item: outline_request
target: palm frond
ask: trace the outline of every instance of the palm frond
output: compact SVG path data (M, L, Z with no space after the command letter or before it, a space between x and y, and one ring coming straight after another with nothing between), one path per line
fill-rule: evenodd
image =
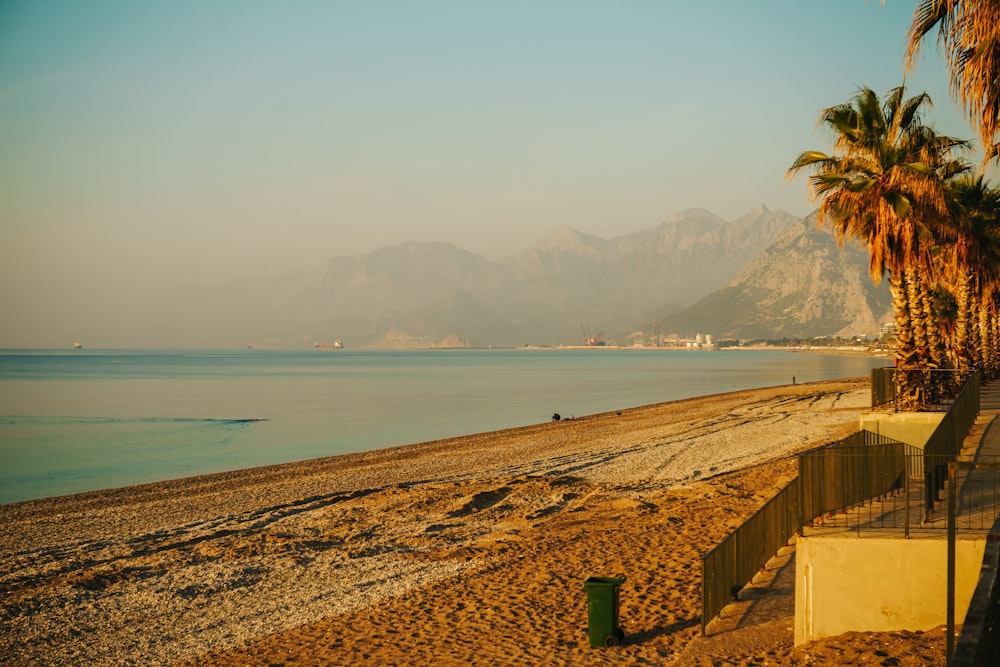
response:
M937 27L937 42L948 64L951 96L963 107L970 122L978 129L984 152L984 163L993 160L1000 160L1000 153L997 149L997 136L1000 131L1000 3L996 0L922 0L915 9L907 35L906 70L913 70L923 39Z

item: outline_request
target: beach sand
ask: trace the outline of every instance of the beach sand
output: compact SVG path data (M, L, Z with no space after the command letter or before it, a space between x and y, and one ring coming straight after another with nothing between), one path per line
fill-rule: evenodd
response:
M796 475L794 454L854 432L869 400L868 380L860 378L738 392L629 409L534 426L338 457L0 506L0 660L3 664L364 665L591 665L833 664L942 665L945 633L855 633L793 648L788 594L771 609L757 601L782 587L752 587L706 638L701 636L701 556ZM591 649L588 644L585 577L623 575L620 619L627 636L621 647Z

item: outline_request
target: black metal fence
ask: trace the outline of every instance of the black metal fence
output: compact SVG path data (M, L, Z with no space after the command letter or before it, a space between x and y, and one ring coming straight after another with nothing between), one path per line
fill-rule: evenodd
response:
M703 557L703 591L702 632L706 632L708 624L766 564L809 521L825 513L830 514L871 497L892 493L907 477L906 445L881 435L866 431L860 431L844 439L799 455L799 476L782 489L746 521Z
M879 442L873 433L860 440L861 434L833 446L811 451L799 456L800 475L803 479L803 524L849 527L859 530L888 528L903 529L907 537L911 528L944 528L941 496L948 474L948 464L958 458L966 437L979 414L980 400L979 374L966 374L966 384L953 398L941 420L922 449L898 443L894 445ZM969 530L982 530L982 526L969 525Z
M872 461L873 470L882 470L882 483L899 471L903 476L884 493L857 500L858 494L850 493L859 483L847 484L847 491L837 488L815 496L821 499L838 498L824 506L824 512L802 522L812 532L823 530L842 532L847 531L862 533L867 531L898 530L907 538L915 532L936 531L941 535L947 529L946 494L938 492L928 493L926 482L930 476L924 473L925 456L920 449L902 444L902 457L897 446L875 447L869 452L860 452L853 448L829 449L820 460L835 474L856 472L855 466L865 461ZM989 530L1000 511L1000 474L982 474L959 479L957 529L963 532L980 532ZM980 456L984 463L1000 462L1000 456ZM839 498L852 501L837 506ZM873 474L873 483L878 484L880 480ZM828 480L824 486L832 486Z
M719 614L726 605L734 599L736 595L796 533L801 526L800 493L799 479L794 479L723 541L703 556L703 587L702 632L706 631L708 622Z
M955 650L948 662L949 667L977 667L1000 664L1000 535L991 535L986 545L982 570L961 630Z
M798 455L799 476L712 550L703 555L703 593L702 632L707 626L780 548L804 527L867 530L903 528L908 537L912 524L924 528L947 528L944 522L934 520L940 493L947 478L948 463L957 459L965 438L979 412L979 374L962 374L965 384L960 390L932 394L938 405L946 405L946 413L923 450L865 430L830 445ZM983 530L982 526L971 525L977 515L984 521L1000 512L1000 480L988 490L971 491L967 504L983 509L979 514L968 512L970 530ZM872 374L874 405L877 382L887 397L898 390L900 374ZM956 381L959 374L926 376L940 390Z
M836 512L870 499L886 496L905 486L908 469L907 445L877 434L862 431L847 440L801 454L798 459L802 493L800 527L818 517Z
M950 408L924 446L925 486L926 491L925 508L928 518L932 517L935 504L947 478L947 468L949 463L956 460L960 452L966 435L978 416L980 403L979 374L972 374L965 386L957 395Z
M982 490L993 491L984 497L995 506L998 498L997 481L1000 476L1000 456L988 457L977 456L975 461L957 461L949 464L948 523L948 567L946 636L948 664L953 666L1000 665L1000 568L1000 521L994 521L987 539L980 576L965 616L957 652L955 642L956 534L958 530L958 519L963 513L961 502L962 495L974 503L983 501Z
M895 408L897 404L896 397L896 387L897 385L895 380L896 368L892 367L884 367L880 368L873 368L871 372L871 406L872 410L884 408Z
M898 411L945 411L956 399L959 393L965 388L970 377L979 372L970 370L936 369L912 369L892 367L872 368L871 377L871 406L873 410L882 409L890 409Z

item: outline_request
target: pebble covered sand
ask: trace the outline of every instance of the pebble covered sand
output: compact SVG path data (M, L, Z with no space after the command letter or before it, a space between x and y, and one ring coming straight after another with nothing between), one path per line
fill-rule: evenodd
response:
M787 608L763 623L701 637L701 556L796 475L793 454L855 432L870 398L867 379L851 379L716 395L459 438L290 464L0 506L0 663L7 665L363 665L844 664L940 665L944 633L861 633L794 648ZM628 637L620 648L590 649L587 639L585 577L623 575L621 623Z

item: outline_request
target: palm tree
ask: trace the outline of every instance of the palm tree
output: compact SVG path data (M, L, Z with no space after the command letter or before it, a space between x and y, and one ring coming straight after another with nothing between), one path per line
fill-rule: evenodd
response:
M921 0L914 12L912 23L908 31L907 70L912 69L926 34L938 27L938 44L945 52L949 70L951 93L965 109L972 126L978 128L984 150L984 162L992 158L1000 161L1000 143L996 143L1000 129L1000 0Z
M948 277L954 291L957 309L953 348L956 367L971 368L980 365L982 340L973 324L974 313L980 310L979 304L985 295L993 290L1000 276L1000 191L993 188L980 176L963 176L949 184L947 192L953 235L944 254L944 264L952 269Z
M800 154L786 173L789 179L805 168L811 169L810 186L812 197L820 200L818 223L831 225L840 244L848 237L861 240L868 246L870 256L869 273L877 283L887 271L894 302L897 328L897 364L904 367L928 367L930 359L923 319L933 266L930 251L948 216L944 186L945 178L962 171L960 162L951 158L953 151L967 148L967 142L935 133L933 129L923 124L923 109L932 103L926 92L906 99L904 87L892 88L882 101L873 90L863 86L849 102L823 110L819 125L834 136L834 155L809 150Z

